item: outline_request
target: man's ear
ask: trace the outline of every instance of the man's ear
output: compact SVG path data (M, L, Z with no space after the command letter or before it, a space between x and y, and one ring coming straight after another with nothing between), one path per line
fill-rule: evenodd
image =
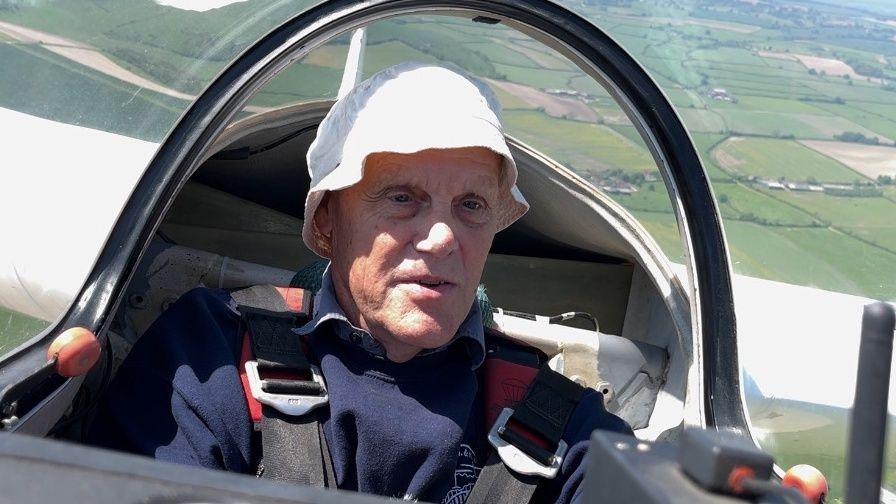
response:
M328 191L324 196L314 216L314 226L321 235L331 238L333 229L333 223L334 217L332 205L335 205L335 198L333 198L333 193Z

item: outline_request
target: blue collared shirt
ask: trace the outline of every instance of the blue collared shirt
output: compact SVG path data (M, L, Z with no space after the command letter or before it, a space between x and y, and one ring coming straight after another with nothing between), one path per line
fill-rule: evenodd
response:
M315 297L312 319L304 325L293 330L301 336L306 336L317 330L324 323L330 320L336 334L343 340L359 347L379 358L386 359L386 350L369 332L355 326L347 318L336 297L329 266L323 274L321 286ZM481 312L478 301L474 300L468 314L451 340L441 347L420 352L420 356L426 355L444 350L456 342L463 344L469 354L472 368L476 369L481 365L485 357L484 333Z

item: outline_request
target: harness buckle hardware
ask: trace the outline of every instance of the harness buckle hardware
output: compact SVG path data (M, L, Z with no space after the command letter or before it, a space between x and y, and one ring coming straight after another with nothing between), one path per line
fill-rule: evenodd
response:
M259 402L272 407L284 414L292 416L302 416L319 407L328 403L328 392L321 371L317 366L311 365L310 369L313 381L321 386L322 395L318 396L276 393L267 392L263 390L265 380L261 379L258 370L258 361L250 360L245 363L246 373L252 395Z
M510 442L505 439L502 435L506 428L506 424L515 411L511 408L504 408L489 432L488 441L496 450L501 459L507 467L520 474L527 475L540 476L552 480L556 475L568 450L568 444L562 440L558 442L557 447L551 458L551 463L547 465L535 459Z

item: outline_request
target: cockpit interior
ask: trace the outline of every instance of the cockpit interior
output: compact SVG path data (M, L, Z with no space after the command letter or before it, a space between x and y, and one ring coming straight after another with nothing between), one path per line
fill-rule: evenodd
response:
M517 139L507 137L520 172L518 184L532 208L520 221L496 236L481 280L492 306L495 328L513 339L545 351L554 369L604 394L607 408L627 421L641 438L655 440L676 435L684 419L688 370L692 367L689 304L673 268L650 236L626 210L572 172ZM173 201L134 274L115 315L108 339L112 350L101 372L93 372L83 385L91 398L100 395L131 347L170 303L195 286L232 289L264 284L288 286L297 271L322 260L304 246L301 237L303 207L309 184L305 156L317 127L333 102L317 101L249 115L226 127L205 159ZM77 439L84 426L59 432Z

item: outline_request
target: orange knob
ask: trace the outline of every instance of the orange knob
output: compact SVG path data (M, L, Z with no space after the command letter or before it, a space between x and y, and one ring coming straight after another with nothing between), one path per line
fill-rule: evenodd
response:
M786 487L792 487L799 491L811 504L823 504L829 491L828 484L824 475L817 469L811 465L801 464L795 466L788 470L782 480L782 485Z
M51 344L47 352L48 360L55 360L56 372L60 375L66 377L73 377L85 374L93 367L98 360L101 352L100 343L92 331L81 327L69 328L58 336Z

